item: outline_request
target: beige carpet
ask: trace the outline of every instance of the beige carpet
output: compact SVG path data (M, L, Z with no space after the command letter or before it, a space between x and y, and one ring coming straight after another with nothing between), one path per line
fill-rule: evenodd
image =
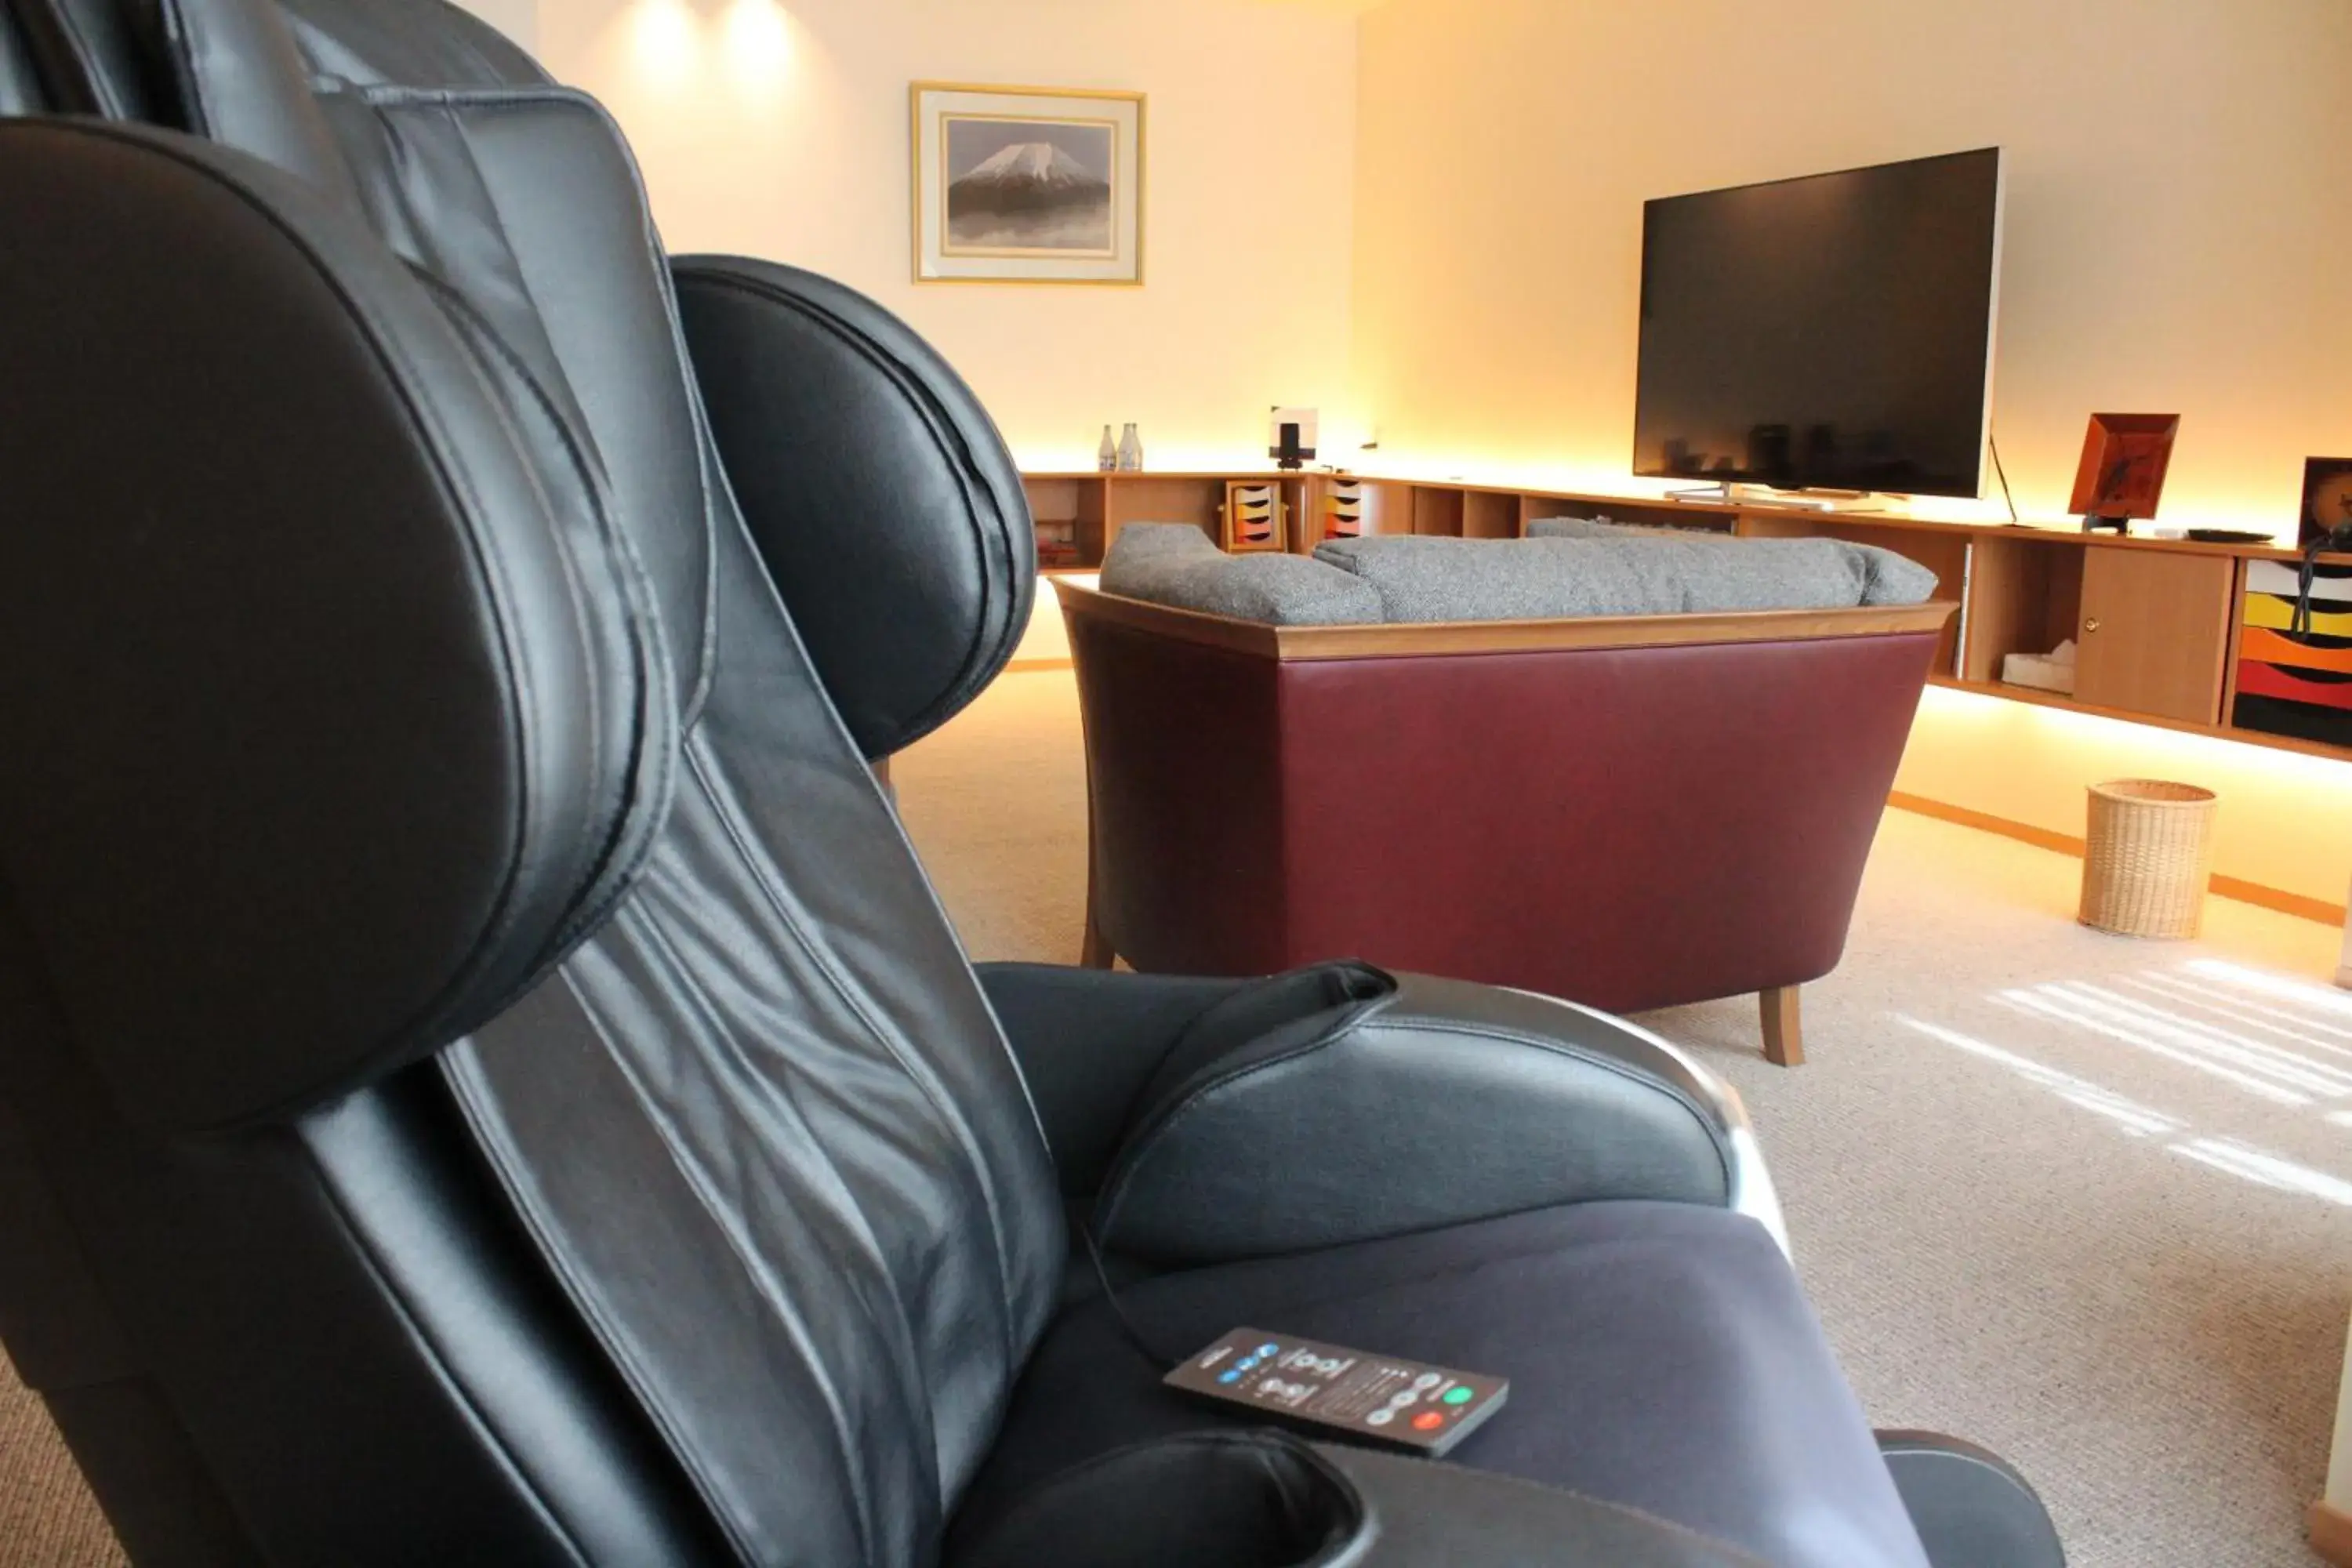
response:
M2032 1474L2053 1506L2077 1568L2305 1568L2299 1517L2321 1486L2352 1274L2352 994L2330 987L2337 935L2326 928L2215 900L2202 943L2143 946L2073 925L2075 861L1895 812L1879 837L1846 964L1806 996L1810 1067L1783 1073L1758 1058L1752 1003L1706 1004L1646 1019L1731 1078L1749 1100L1790 1213L1801 1269L1874 1421L1954 1430L2000 1449ZM1066 673L1006 677L969 714L898 763L903 813L975 957L1070 960L1080 934L1085 816L1077 723ZM0 1383L0 1563L41 1564L114 1562L111 1542L32 1398Z
M5 1357L0 1357L0 1563L29 1568L109 1568L126 1560L39 1401L18 1382Z

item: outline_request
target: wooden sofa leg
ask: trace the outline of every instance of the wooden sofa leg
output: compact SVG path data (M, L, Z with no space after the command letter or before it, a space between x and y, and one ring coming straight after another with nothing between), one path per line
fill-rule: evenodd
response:
M1792 985L1764 990L1759 996L1765 1057L1771 1064L1783 1067L1801 1066L1804 1062L1799 986Z

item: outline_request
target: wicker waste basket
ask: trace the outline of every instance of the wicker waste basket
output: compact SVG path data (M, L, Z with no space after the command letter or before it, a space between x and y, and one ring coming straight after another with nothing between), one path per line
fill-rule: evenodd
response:
M2124 780L2095 784L2089 788L2087 847L2078 920L2084 924L2114 933L2144 938L2190 938L2199 933L2210 870L2211 831L2217 799L2212 792L2193 785L2148 780Z

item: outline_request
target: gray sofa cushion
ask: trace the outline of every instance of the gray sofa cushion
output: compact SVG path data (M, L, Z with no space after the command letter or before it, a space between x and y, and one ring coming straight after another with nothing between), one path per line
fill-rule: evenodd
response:
M1604 520L1557 518L1529 521L1527 537L1591 539L1659 538L1733 544L1742 549L1793 543L1832 544L1843 551L1858 552L1865 580L1859 605L1904 605L1924 603L1934 594L1937 581L1932 571L1896 552L1878 547L1831 540L1801 541L1738 540L1716 531L1687 528L1645 526Z
M1198 527L1182 523L1129 523L1118 531L1106 558L1100 580L1104 592L1187 609L1276 625L1305 626L1376 623L1383 619L1383 597L1374 585L1332 564L1284 552L1227 555Z
M1397 622L1468 621L1820 608L1923 602L1935 591L1935 574L1893 552L1826 539L1759 541L1699 536L1666 538L1641 532L1631 536L1482 541L1407 536L1373 536L1325 543L1315 558L1352 573L1379 591L1387 621Z

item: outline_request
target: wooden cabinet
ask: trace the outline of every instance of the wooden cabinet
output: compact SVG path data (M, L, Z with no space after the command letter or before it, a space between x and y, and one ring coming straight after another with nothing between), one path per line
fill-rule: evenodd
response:
M2145 550L2091 548L2083 563L2076 700L2092 706L2202 724L2219 721L2234 590L2233 559Z

